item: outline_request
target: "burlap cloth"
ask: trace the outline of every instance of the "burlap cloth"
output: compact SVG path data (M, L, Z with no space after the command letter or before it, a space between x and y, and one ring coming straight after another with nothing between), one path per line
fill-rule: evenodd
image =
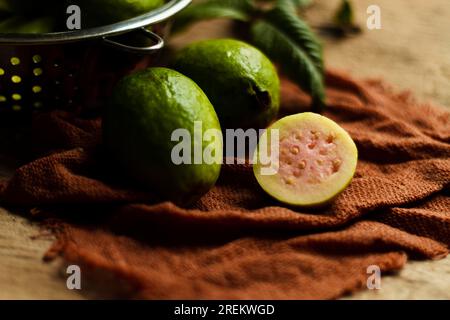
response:
M29 209L31 213L44 219L56 234L58 239L47 255L47 259L62 255L69 263L78 263L94 274L109 274L129 288L126 297L157 299L306 299L323 299L336 298L366 285L368 266L378 265L384 273L400 269L409 257L419 259L434 259L446 256L450 242L450 113L442 108L417 104L408 93L395 94L381 81L356 81L336 72L329 72L327 78L329 107L325 115L337 121L351 134L359 149L360 159L356 175L351 185L330 207L316 211L297 210L284 207L266 195L255 182L250 166L224 166L218 185L190 209L179 208L170 203L151 204L152 195L132 186L101 148L101 121L77 119L71 114L58 112L36 118L33 129L34 146L40 158L20 168L11 180L2 184L2 204ZM283 114L304 111L309 103L307 97L288 81L283 81Z

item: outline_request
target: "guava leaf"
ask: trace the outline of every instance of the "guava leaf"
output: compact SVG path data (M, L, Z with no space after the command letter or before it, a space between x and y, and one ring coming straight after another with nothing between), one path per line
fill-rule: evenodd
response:
M288 0L291 2L298 8L306 7L310 5L311 4L313 0ZM273 3L279 1L277 0L258 0L261 2L271 2Z
M288 0L279 0L277 6L273 9L261 20L255 23L251 29L251 34L254 44L264 51L273 60L278 63L289 78L294 81L302 88L311 95L313 102L313 111L320 112L324 109L325 103L324 72L322 46L315 36L311 29L299 18L293 9L293 3Z
M340 6L339 6L335 15L334 21L339 27L343 27L344 28L353 26L355 24L354 17L354 12L353 7L350 1L348 0L342 0L342 2Z
M226 18L239 21L243 21L245 22L250 20L250 16L253 9L252 0L208 0L201 2L192 4L175 16L175 21L173 27L173 31L176 32L181 31L194 23L199 21L220 18Z
M294 5L298 7L305 7L311 4L312 0L291 0Z

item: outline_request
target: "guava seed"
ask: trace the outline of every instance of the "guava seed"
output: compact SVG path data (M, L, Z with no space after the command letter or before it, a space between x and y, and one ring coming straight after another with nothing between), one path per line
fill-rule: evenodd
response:
M299 147L296 146L291 149L291 152L293 155L297 155L300 151Z
M287 178L284 179L285 184L292 185L296 184L295 183L294 179L291 177Z
M326 142L329 144L332 144L336 138L336 135L334 133L330 133L327 138Z
M300 167L298 168L302 170L305 169L307 164L305 160L303 160L301 161L300 162L298 167Z
M342 163L342 161L338 159L334 159L332 164L333 166L333 173L334 173L338 172Z

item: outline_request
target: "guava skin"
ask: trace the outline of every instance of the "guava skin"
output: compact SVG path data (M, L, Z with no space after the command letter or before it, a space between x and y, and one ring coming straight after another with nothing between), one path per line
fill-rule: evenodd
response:
M5 33L39 34L48 33L56 31L60 24L65 26L66 20L66 8L63 1L55 0L0 0L0 17L2 18L0 22L0 32Z
M207 164L188 164L174 165L171 156L172 149L180 142L170 140L175 129L187 129L194 138L194 121L201 121L203 132L209 129L221 130L217 116L212 105L204 93L193 81L177 72L166 68L151 68L126 77L117 85L104 116L103 130L104 136L104 143L108 151L117 162L133 179L149 189L160 195L162 200L169 200L181 205L187 205L198 199L212 188L219 176L221 168L221 163ZM223 145L221 141L214 141L214 145L221 159ZM212 142L201 141L202 151ZM194 140L191 149L194 150Z
M0 22L0 32L3 33L31 34L40 34L49 33L53 31L55 27L56 23L51 17L45 17L39 18L32 20L22 17L13 17L6 20Z
M63 1L45 0L38 0L40 1L32 0L4 0L1 6L4 9L10 12L21 14L34 14L36 18L36 14L46 13L47 15L51 11Z
M224 129L249 128L254 128L258 129L265 128L274 121L278 113L280 104L280 83L276 69L268 58L259 50L243 42L229 39L217 39L198 42L188 46L179 52L173 64L174 68L192 79L203 89L210 99L214 106Z
M76 5L80 7L81 11L81 21L83 29L88 28L102 26L122 21L139 16L164 5L165 0L38 0L0 0L0 10L10 15L15 13L14 17L19 16L34 19L41 17L50 17L57 22L58 29L64 30L66 25L67 13L67 8L72 5ZM36 32L22 32L25 33L38 33Z
M275 199L290 206L303 207L321 207L327 205L346 189L355 174L358 160L358 151L356 146L349 134L335 122L323 116L312 113L303 113L283 118L272 125L263 135L254 158L254 174L262 189ZM263 165L260 160L259 154L272 154L279 155L279 161ZM263 174L262 168L273 167L276 173L272 175ZM280 135L276 144L262 143L276 137L276 133Z
M70 3L79 5L81 9L83 17L83 27L94 27L118 22L133 18L162 6L165 2L165 0L74 0L68 2Z

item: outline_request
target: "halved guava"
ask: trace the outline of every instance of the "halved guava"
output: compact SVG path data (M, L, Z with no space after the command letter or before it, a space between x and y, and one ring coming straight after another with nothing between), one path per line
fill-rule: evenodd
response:
M357 147L348 133L335 122L323 116L312 113L302 113L283 118L275 123L261 136L260 143L254 157L254 173L258 182L265 191L274 198L288 205L304 207L313 207L327 204L343 191L350 183L355 173L358 157Z

